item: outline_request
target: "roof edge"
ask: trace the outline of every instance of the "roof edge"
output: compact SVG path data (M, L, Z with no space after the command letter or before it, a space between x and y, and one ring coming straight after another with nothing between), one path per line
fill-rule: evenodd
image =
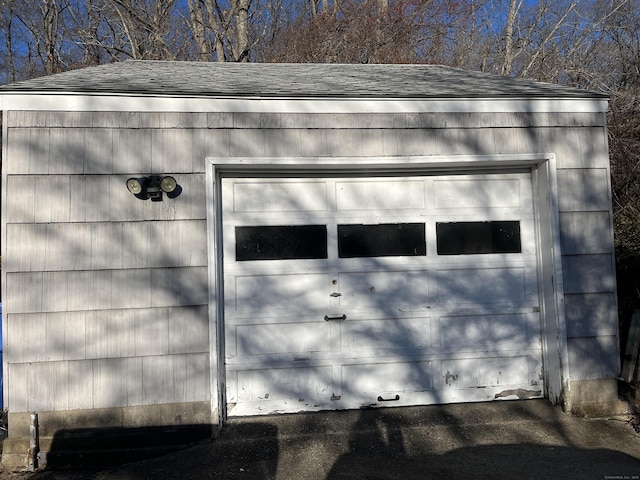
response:
M431 98L383 97L376 98L354 97L251 97L171 95L139 95L105 93L41 92L19 92L8 94L0 92L0 109L29 111L126 112L241 113L430 113L603 113L608 111L608 97L498 97L435 97Z

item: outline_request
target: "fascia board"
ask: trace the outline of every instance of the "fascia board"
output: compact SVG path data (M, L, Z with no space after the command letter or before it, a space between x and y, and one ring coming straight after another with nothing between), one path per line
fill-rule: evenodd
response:
M50 111L158 112L185 112L204 113L208 112L235 113L327 113L331 114L352 113L602 113L608 110L608 100L601 98L447 98L391 99L351 98L263 98L253 97L231 98L152 96L64 94L46 93L25 93L4 94L0 96L0 109L7 111Z

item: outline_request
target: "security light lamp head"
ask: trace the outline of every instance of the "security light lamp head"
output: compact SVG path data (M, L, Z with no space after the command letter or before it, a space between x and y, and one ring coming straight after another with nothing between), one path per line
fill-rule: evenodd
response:
M170 176L165 176L151 175L151 176L136 178L129 178L126 183L127 189L136 197L144 200L159 201L163 201L163 193L167 193L170 198L176 198L179 194L179 187L174 177Z
M132 194L137 195L141 194L143 189L143 186L140 180L136 178L129 178L126 183L127 188Z
M175 191L177 186L177 182L176 181L173 177L169 176L164 176L160 181L160 188L163 192L167 193L171 193Z

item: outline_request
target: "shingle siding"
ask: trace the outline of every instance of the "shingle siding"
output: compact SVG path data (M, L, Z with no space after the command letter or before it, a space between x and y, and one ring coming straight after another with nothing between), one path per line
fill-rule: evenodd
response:
M616 375L615 278L612 259L612 237L602 234L611 224L607 158L603 117L590 115L520 114L284 114L64 112L7 112L6 215L7 244L4 266L7 282L3 296L8 308L9 408L15 411L116 407L153 403L209 401L207 248L206 244L205 161L206 156L261 157L322 157L536 153L557 154L559 200L572 379L593 379ZM127 177L151 173L174 174L183 191L178 199L155 203L138 201L124 188Z

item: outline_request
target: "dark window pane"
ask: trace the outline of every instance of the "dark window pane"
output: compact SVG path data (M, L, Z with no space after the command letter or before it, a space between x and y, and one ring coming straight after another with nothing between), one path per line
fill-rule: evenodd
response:
M437 254L442 255L486 254L499 253L521 253L520 223L516 221L491 221L489 222L466 222L436 223L437 245Z
M325 225L296 225L294 226L258 226L236 227L236 261L296 259L327 259L327 231Z
M391 256L426 256L425 223L403 223L401 224L356 225L338 225L338 257L343 258Z

